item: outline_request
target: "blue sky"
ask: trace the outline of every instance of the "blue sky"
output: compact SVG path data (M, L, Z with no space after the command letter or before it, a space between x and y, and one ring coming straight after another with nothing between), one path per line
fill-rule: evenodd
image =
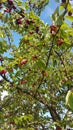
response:
M41 14L40 19L41 17L41 21L42 20L46 23L47 21L48 24L52 24L51 23L50 17L56 8L59 4L56 2L54 1L56 0L50 0L49 4L47 5Z

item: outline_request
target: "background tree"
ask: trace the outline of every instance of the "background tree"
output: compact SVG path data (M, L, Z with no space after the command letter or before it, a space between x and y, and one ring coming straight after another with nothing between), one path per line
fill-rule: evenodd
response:
M71 95L70 101L68 100L69 108L65 102L65 98L69 89L72 94L73 80L73 49L72 51L73 45L73 29L70 23L73 21L73 17L72 15L73 11L72 6L69 0L61 0L63 1L56 0L60 4L53 13L51 17L52 21L51 25L43 23L40 19L40 13L49 2L49 0L28 0L24 1L18 0L0 0L0 20L1 18L0 27L0 74L1 78L0 83L0 89L1 93L6 90L9 94L2 99L0 99L0 130L8 129L7 130L13 129L18 130L48 130L48 129L52 130L56 129L57 130L61 130L66 129L67 124L68 125L73 128L73 115L72 111L73 105L72 107L73 102L72 101L73 97ZM21 35L19 45L13 44L13 37L14 31ZM8 54L6 57L7 52L10 52L10 57ZM69 20L70 22L66 21ZM68 99L68 95L67 98ZM71 100L71 104L70 103Z

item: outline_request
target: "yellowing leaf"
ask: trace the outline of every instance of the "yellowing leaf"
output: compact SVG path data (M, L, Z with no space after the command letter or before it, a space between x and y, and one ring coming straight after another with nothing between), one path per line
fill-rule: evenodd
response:
M65 18L68 20L73 22L73 16L66 16Z
M73 92L70 90L69 90L66 96L66 104L70 106L69 107L73 110Z

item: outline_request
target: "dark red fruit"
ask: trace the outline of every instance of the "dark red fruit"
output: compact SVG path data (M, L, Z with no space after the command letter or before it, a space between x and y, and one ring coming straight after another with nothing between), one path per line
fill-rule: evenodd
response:
M25 20L25 24L30 24L30 21L29 20Z
M12 72L13 72L13 69L11 67L9 71Z
M8 4L12 5L13 4L13 0L8 0Z
M31 31L28 33L32 34L35 32Z
M37 130L38 130L38 128L34 129Z
M0 74L4 74L4 75L8 72L6 70L2 70L1 69Z
M19 66L26 64L28 61L28 59L24 59L20 62Z
M14 85L12 82L10 85L11 88L15 86Z
M16 6L14 4L12 8L15 10L16 8Z
M38 77L37 82L40 82L40 79Z
M47 76L47 74L44 70L42 72L42 76Z
M63 44L63 40L62 39L58 39L57 44L59 45Z
M4 58L0 57L0 60L1 62L4 61Z
M70 12L69 10L68 15L71 16L72 14L71 10Z
M16 19L16 24L21 24L22 22L21 18L17 18L19 19Z
M55 35L57 30L55 25L51 25L50 28L50 33L52 33L52 35Z
M62 60L61 62L62 66L64 63Z
M0 3L0 8L2 8L2 3Z
M2 80L0 80L0 83L2 83Z
M37 59L37 56L35 55L33 55L32 58L33 61Z
M34 84L33 82L32 87L35 87L35 83Z
M38 33L40 31L39 27L36 27L36 32Z
M62 0L62 3L66 3L66 0Z
M2 4L3 3L0 3L0 7Z
M11 11L11 8L6 8L4 11L8 13L12 12Z
M62 129L59 125L58 127L57 125L56 130L62 130Z
M15 124L14 121L12 121L8 123L14 125Z
M22 80L20 82L21 85L25 84L25 82L26 81Z

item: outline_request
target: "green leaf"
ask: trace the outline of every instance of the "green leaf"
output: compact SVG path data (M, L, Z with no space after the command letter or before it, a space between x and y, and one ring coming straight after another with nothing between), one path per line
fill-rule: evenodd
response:
M35 130L32 128L27 128L27 130Z
M64 22L63 21L60 15L57 20L57 24L60 25Z
M73 92L70 90L69 90L66 96L66 104L70 106L69 107L73 110Z
M60 5L60 8L59 8L61 12L64 8L64 6Z
M57 21L59 14L59 7L57 7L52 15L52 20Z
M32 121L33 119L33 115L32 114L29 114L25 115L23 119L26 120Z
M73 22L73 16L66 16L65 18L68 20Z

